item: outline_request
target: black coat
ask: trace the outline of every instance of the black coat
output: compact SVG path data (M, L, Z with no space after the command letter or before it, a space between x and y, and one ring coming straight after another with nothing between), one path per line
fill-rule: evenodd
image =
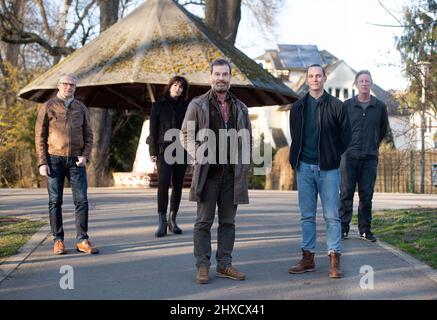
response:
M347 148L351 137L351 128L347 113L342 102L325 91L323 95L319 98L318 109L319 107L319 115L318 119L319 135L318 151L319 155L319 166L321 170L330 170L338 168L340 164L341 156ZM290 114L290 132L292 141L290 149L289 160L295 170L298 166L302 150L304 135L304 108L309 92L304 97L297 101L292 107Z
M345 154L352 157L365 159L368 158L377 158L379 146L384 137L386 136L389 130L389 123L387 109L386 105L384 103L373 96L372 96L368 107L364 112L356 97L346 100L344 104L349 117L352 129L352 139Z
M172 129L181 129L182 123L187 109L188 103L181 99L177 101L173 101L170 97L166 96L162 100L155 102L152 106L150 121L150 134L147 139L147 143L149 144L149 152L150 156L157 156L160 154L164 153L166 146L172 143L171 141L165 141L164 136L167 130Z

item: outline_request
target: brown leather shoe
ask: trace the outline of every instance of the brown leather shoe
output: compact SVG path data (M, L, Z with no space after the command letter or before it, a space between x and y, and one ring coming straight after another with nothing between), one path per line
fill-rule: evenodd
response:
M306 250L302 250L302 259L294 266L290 268L289 268L288 272L292 274L298 274L307 272L311 272L315 271L314 253L309 252L311 251Z
M333 252L329 254L330 260L330 266L329 277L332 278L340 278L342 277L342 273L340 269L340 258L341 254L339 253Z
M208 273L209 275L209 270L206 266L203 266L199 267L196 277L196 282L200 284L208 284L209 282L209 278Z
M88 240L84 240L81 242L76 244L76 249L77 251L91 254L95 254L99 253L99 250L97 248L93 247L90 241Z
M54 250L53 248L54 254L55 254L62 255L60 254L65 254L66 252L64 244L62 240L56 240L54 244Z
M223 268L217 267L216 274L217 277L222 277L229 278L235 280L242 281L240 280L245 280L246 277L244 273L238 270L232 266L227 266L229 267Z

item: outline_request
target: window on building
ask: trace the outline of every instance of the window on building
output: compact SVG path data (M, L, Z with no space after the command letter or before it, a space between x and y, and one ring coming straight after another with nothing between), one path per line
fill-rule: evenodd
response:
M332 89L330 86L328 89L328 92L331 96L332 94Z
M335 91L335 97L339 98L340 94L340 88L336 88Z
M355 96L355 89L352 89L352 96Z
M344 87L343 92L344 99L348 99L349 97L349 91L346 87L345 89Z
M274 72L275 77L284 81L288 81L289 79L289 70L283 70L281 69L277 70L277 68Z

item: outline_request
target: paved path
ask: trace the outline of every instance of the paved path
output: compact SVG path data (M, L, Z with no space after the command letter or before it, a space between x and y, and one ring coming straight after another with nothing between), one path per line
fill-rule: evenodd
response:
M247 280L240 282L214 277L215 261L213 257L209 285L199 285L194 282L195 273L192 243L192 233L195 216L195 204L187 200L188 189L184 191L178 223L184 231L184 235L172 235L158 239L153 236L157 219L155 197L155 190L103 188L90 190L89 195L91 209L89 233L92 241L101 249L100 255L85 255L74 251L74 216L70 190L64 196L64 216L68 255L58 256L52 255L52 241L48 234L48 226L44 227L23 250L21 254L10 258L0 265L0 299L192 299L196 300L217 299L278 299L437 299L437 279L435 271L407 255L392 250L390 246L378 242L374 244L357 239L356 229L352 233L352 238L343 242L342 266L344 279L328 279L328 261L325 244L325 226L320 213L318 221L318 245L316 257L316 272L299 275L287 274L288 268L300 259L300 226L296 192L250 191L251 205L240 205L237 216L237 236L233 257L234 265L247 274ZM45 190L16 189L10 190L0 189L0 214L22 216L47 219L47 195ZM388 208L437 207L437 197L429 195L389 194L375 194L374 209ZM71 266L74 273L74 290L60 289L60 281L64 274L59 272L63 266ZM366 264L374 269L373 289L363 290L359 282L371 284L363 279L359 269ZM216 248L216 222L213 227L213 256Z

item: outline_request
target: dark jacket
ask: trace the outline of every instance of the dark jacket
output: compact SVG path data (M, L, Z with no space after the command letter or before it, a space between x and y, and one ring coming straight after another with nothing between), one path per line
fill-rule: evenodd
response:
M344 102L350 121L352 130L352 138L345 155L360 159L373 158L377 158L379 146L381 142L387 134L389 126L387 108L384 103L373 96L372 96L368 107L363 111L356 96Z
M63 101L57 97L53 97L46 102L39 110L35 126L35 142L39 166L47 164L48 155L65 156L75 157L76 156L84 156L89 160L93 143L93 133L91 128L89 114L88 110L84 104L78 100L74 99L67 108Z
M165 141L164 138L166 131L170 129L181 129L182 123L187 109L188 103L182 100L174 101L169 97L167 96L161 100L156 102L152 106L150 121L150 133L146 141L149 145L149 152L150 156L157 156L164 153L166 147L173 142L170 141Z
M318 150L319 156L319 166L321 170L331 170L339 167L341 156L346 149L350 141L351 129L347 113L342 102L338 99L330 95L325 91L323 95L319 98L318 108L319 108L318 116L319 136ZM292 141L290 149L289 160L293 168L296 169L299 163L304 139L304 108L309 92L304 97L297 101L292 107L290 114L290 132Z
M188 153L195 161L189 199L193 201L201 202L203 189L209 172L210 166L206 155L202 151L196 159L196 152L200 146L201 148L215 139L208 139L202 142L195 140L200 130L210 129L210 103L212 103L212 92L210 89L208 92L195 98L190 102L181 131L181 140ZM235 150L232 154L238 156L238 161L234 165L234 204L245 204L249 203L247 174L251 167L249 158L247 164L243 158L243 154L247 154L251 155L252 137L251 125L247 108L245 104L230 93L231 102L235 108L235 119L236 129L238 132L243 131L249 134L243 136L238 142ZM211 129L205 134L213 134Z

